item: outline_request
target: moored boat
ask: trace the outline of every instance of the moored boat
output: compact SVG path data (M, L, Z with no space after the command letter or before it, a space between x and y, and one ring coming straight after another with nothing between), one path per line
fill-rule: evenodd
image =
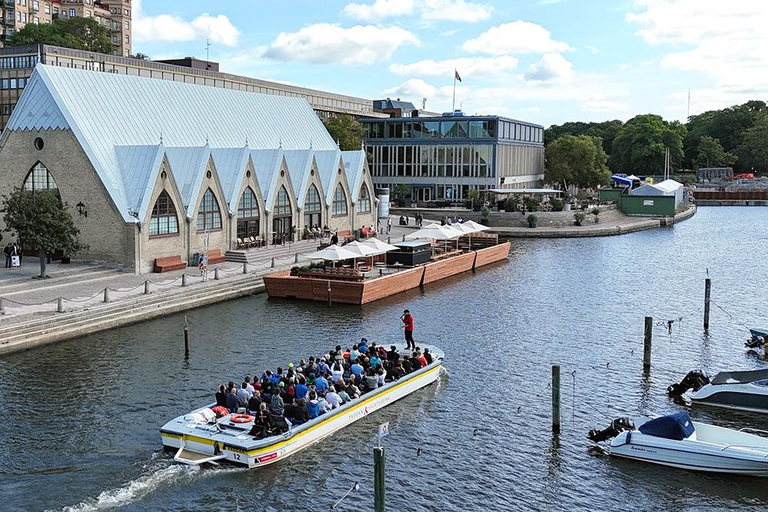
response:
M753 338L765 338L768 334L768 329L764 328L749 328L750 333Z
M688 397L692 404L697 404L762 413L768 413L768 369L761 370L719 372L711 379L701 370L695 370L688 373L680 383L669 386L668 391L670 395L681 396L690 391Z
M250 434L255 417L244 414L231 414L218 418L212 407L216 404L211 404L169 421L160 430L164 447L175 451L174 460L180 463L194 465L224 461L252 468L259 467L276 462L316 443L352 423L436 381L440 375L445 354L436 347L421 345L432 353L433 363L405 375L342 405L303 424L293 426L286 419L275 435L260 438Z
M744 428L740 431L692 421L686 412L655 418L621 418L613 421L607 429L600 431L592 430L587 437L596 442L609 441L608 448L610 455L694 471L761 476L768 476L768 439L748 432Z

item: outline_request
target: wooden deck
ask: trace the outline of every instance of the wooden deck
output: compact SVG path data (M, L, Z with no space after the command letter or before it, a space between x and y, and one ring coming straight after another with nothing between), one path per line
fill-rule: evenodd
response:
M347 304L364 304L435 282L448 277L472 270L508 258L511 242L505 243L419 266L389 273L380 277L369 278L361 282L347 281L291 276L289 271L281 272L263 277L267 292L272 297L289 298Z

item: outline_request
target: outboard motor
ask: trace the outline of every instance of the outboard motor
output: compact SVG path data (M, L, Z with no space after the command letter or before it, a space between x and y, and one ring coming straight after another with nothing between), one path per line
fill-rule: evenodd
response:
M701 370L692 370L677 384L673 384L668 387L667 391L670 396L680 396L691 389L695 392L702 388L705 385L709 384L710 380L706 373Z
M594 442L602 442L617 436L623 431L628 430L634 430L635 426L631 418L624 417L615 419L611 422L610 426L603 430L594 429L590 430L587 437Z
M758 349L764 347L766 344L766 337L760 337L754 336L745 343L745 347L753 349Z

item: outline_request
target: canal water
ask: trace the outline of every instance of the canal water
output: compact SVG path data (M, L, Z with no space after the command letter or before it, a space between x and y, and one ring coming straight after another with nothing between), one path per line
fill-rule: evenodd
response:
M339 510L372 510L372 449L378 424L389 420L391 434L382 441L387 451L387 505L391 511L538 510L761 510L768 508L768 484L758 478L705 475L602 456L584 438L590 428L606 426L615 416L682 411L665 394L666 387L692 369L757 369L768 364L744 352L745 325L766 325L768 208L702 208L693 219L672 227L611 238L514 241L509 262L369 305L354 307L274 300L261 295L187 312L191 331L191 358L183 360L182 315L163 318L0 359L0 510L224 510L305 511L326 510L358 480L361 488L341 503ZM388 344L401 338L398 318L405 306L415 314L417 338L445 348L447 372L440 382L362 420L313 447L269 468L251 471L228 467L197 469L173 465L171 456L162 452L158 428L166 421L210 400L218 384L319 353L336 344L349 345L363 336ZM768 429L768 417L695 409L694 418L729 426ZM560 437L550 434L551 364L562 364L563 429ZM647 380L642 373L643 318L648 314L658 322L675 319L671 335L662 324L654 328L653 367ZM713 281L712 325L708 336L702 332L704 278L708 269Z

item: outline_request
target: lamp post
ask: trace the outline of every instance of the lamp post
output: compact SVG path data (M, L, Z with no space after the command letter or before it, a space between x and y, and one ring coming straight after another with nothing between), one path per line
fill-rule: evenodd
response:
M87 218L88 214L86 207L82 202L78 202L76 206L76 208L80 216L83 216Z

